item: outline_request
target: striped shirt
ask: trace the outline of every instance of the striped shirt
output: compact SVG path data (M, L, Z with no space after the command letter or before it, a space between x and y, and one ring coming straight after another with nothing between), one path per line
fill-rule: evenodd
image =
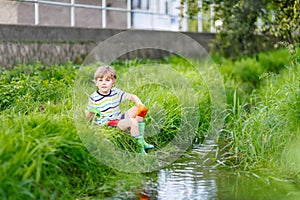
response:
M114 120L118 120L121 118L120 103L123 101L130 100L131 96L131 94L123 91L117 88L112 88L109 94L105 95L99 93L97 89L94 93L90 95L86 111L87 111L87 113L90 108L95 108L101 111L101 116L96 118L96 124L102 124L108 122L106 121Z

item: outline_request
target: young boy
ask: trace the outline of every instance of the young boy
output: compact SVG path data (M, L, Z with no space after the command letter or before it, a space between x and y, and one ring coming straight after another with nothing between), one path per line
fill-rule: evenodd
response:
M146 154L145 149L149 149L154 148L154 146L145 142L143 134L144 134L145 124L142 116L138 116L138 108L146 108L141 101L136 95L125 92L117 88L113 87L116 82L116 78L117 78L115 70L110 66L100 66L96 71L94 75L94 80L95 84L98 88L98 90L91 94L89 100L86 111L86 117L89 121L93 115L96 114L96 123L100 125L104 125L115 126L121 130L124 131L130 127L130 135L136 139L139 146L138 151L143 154ZM129 110L122 114L120 110L120 103L127 100L131 100L137 105L129 109Z

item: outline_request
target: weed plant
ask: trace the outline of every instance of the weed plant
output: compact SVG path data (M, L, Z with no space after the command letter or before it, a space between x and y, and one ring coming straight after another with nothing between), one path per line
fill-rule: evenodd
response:
M9 71L1 71L0 79L1 97L0 122L1 126L0 137L0 199L64 199L97 197L101 199L120 191L133 190L139 183L135 180L140 180L140 175L130 175L119 173L115 170L101 163L88 151L79 138L73 121L72 104L72 94L75 77L79 67L69 63L62 66L44 66L38 63L31 65L20 65ZM124 179L129 180L126 184L119 182Z
M290 63L292 57L287 49L280 49L267 52L259 53L252 57L243 57L235 61L215 56L212 56L214 60L219 66L220 72L223 74L224 82L226 89L227 102L230 106L234 100L234 94L236 94L240 100L240 103L250 102L253 98L252 93L258 88L259 88L264 76L268 76L270 74L277 74L283 69ZM294 56L300 56L300 52L296 52Z
M89 140L94 143L88 133L83 137L78 135L72 115L83 116L88 96L95 89L92 84L93 70L87 66L85 74L78 66L68 63L62 66L44 66L39 63L29 65L17 65L10 71L4 70L0 72L0 121L1 125L0 140L0 199L42 199L105 198L117 192L122 194L140 187L144 174L131 174L119 172L98 161L90 152L98 149L88 149L83 144L82 140ZM227 113L224 127L219 140L222 148L218 159L227 166L245 170L250 170L266 168L273 169L292 178L299 177L300 165L299 155L300 85L300 67L299 63L291 65L289 54L285 49L272 52L262 53L252 58L243 58L235 62L221 58L214 58L219 65L225 84L227 96ZM168 57L161 61L153 61L133 60L124 62L116 61L113 65L121 76L120 81L131 75L131 68L144 64L151 66L158 66L162 64L168 64L182 79L186 80L197 98L192 100L186 93L185 87L180 87L180 81L173 81L171 86L162 84L158 81L151 81L141 78L132 79L134 87L143 82L142 86L133 88L125 82L119 82L122 89L132 91L140 97L149 109L149 113L146 118L147 141L156 145L158 153L172 152L171 147L164 152L160 151L166 147L168 142L176 138L176 134L182 124L186 124L185 129L186 133L195 136L194 142L201 141L210 124L211 116L211 103L209 93L201 77L185 60L177 57ZM113 147L124 152L136 152L136 144L129 135L112 128L94 129L92 125L91 130L96 137L108 139ZM76 79L78 72L82 74L80 81L80 94L72 98ZM197 111L187 109L186 114L200 113L194 118L183 118L185 104L198 109ZM196 126L196 132L190 133L190 126ZM122 109L126 109L133 105L129 103L123 105ZM82 109L73 110L77 106ZM176 90L171 87L176 85Z
M142 175L132 175L121 173L99 162L82 143L82 139L78 135L73 121L74 103L73 95L75 80L78 73L82 73L79 67L70 63L60 66L44 66L39 63L29 65L19 65L10 70L4 70L0 72L0 90L1 94L0 109L1 114L0 151L1 162L0 166L1 180L0 193L1 199L54 199L61 198L66 199L76 197L86 198L90 196L96 196L100 198L113 195L114 192L120 192L128 190L132 191L139 186ZM152 83L134 89L133 92L137 93L150 108L149 114L153 117L146 118L147 125L146 129L150 137L146 139L157 146L157 152L161 148L165 147L168 142L173 139L181 124L189 124L185 127L197 128L200 122L193 120L193 125L186 118L182 118L182 104L192 105L200 110L192 110L188 112L201 112L200 135L197 131L191 132L186 128L187 133L201 138L209 121L207 116L209 103L207 91L196 92L206 98L192 101L185 93L186 89L177 91L180 99L166 88L158 84ZM104 128L93 133L99 137L109 139L114 147L129 152L136 152L136 144L129 135L112 128ZM94 71L87 67L87 74L82 77L84 91L80 97L83 104L87 102L88 95L94 90L92 80ZM142 63L138 59L127 62L113 63L119 74L128 75L129 66L133 67ZM192 74L188 75L176 70L192 81L193 86L203 89L203 82ZM147 65L158 65L157 61L146 61ZM180 61L174 58L173 64L175 68ZM133 104L124 104L123 111ZM119 182L123 179L129 180L125 184ZM180 83L174 82L174 87L179 87ZM144 80L138 79L137 84ZM164 151L171 151L175 149L167 149ZM197 115L195 120L200 120ZM82 107L83 112L86 105Z
M239 93L235 90L232 96L232 103L228 111L226 127L223 133L226 143L224 147L223 158L228 165L237 167L244 170L253 170L272 169L267 172L272 174L272 176L282 176L286 177L288 173L293 177L299 177L300 164L295 161L299 147L295 148L296 144L299 144L299 135L300 105L299 96L300 92L299 88L300 82L299 76L300 70L300 62L292 66L288 60L281 70L269 71L260 71L259 83L249 95ZM264 64L269 63L266 59L267 54L263 54L259 57L264 57ZM278 57L278 51L273 55ZM237 79L242 82L246 81Z
M158 62L151 61L144 64L135 60L130 63L131 67L129 70L128 63L116 63L112 64L117 71L118 76L116 86L126 91L133 93L139 96L144 104L149 108L149 112L145 119L146 123L146 140L156 146L155 150L152 150L145 160L149 160L144 166L140 166L139 161L124 164L118 157L111 152L110 156L116 156L113 160L115 160L114 165L119 167L122 166L123 170L141 167L141 172L154 166L153 159L149 156L165 155L164 160L174 158L178 152L182 153L181 144L187 145L188 149L193 141L203 137L205 130L204 126L207 126L209 117L202 117L199 122L199 111L202 116L206 116L210 107L207 92L201 79L196 80L195 73L186 75L176 69L177 65L174 67L171 65L166 66ZM93 134L109 140L114 145L110 145L110 149L116 149L130 157L127 152L136 152L136 145L133 144L132 138L116 129L107 131L104 127L100 127L96 132L93 127L79 125L80 129L79 133L86 143L86 146L105 162L109 162L112 158L104 156L93 147L95 146L100 147L105 142L102 140L93 140L89 135ZM76 96L74 102L74 111L77 119L82 118L88 97L96 88L91 79L94 76L90 73L95 71L96 66L84 66L80 71L80 77L76 83ZM121 111L124 111L133 106L132 102L122 103ZM201 91L192 91L191 81L194 86L198 85L198 88L202 87ZM205 99L199 99L198 93L207 98ZM204 106L202 102L209 103ZM181 65L184 70L186 66ZM86 131L86 129L91 129L91 131ZM172 145L168 144L172 141ZM123 158L123 155L118 156ZM173 158L170 154L174 155Z

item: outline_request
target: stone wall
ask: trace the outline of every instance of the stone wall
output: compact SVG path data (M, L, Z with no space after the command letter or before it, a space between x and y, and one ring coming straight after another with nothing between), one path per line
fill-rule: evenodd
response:
M9 42L8 42L2 42L0 45L0 68L11 68L15 65L22 63L28 63L28 64L36 62L40 62L46 64L59 64L64 63L70 61L72 62L81 63L87 53L94 47L94 43L44 43L40 42L36 43Z
M27 63L40 62L46 64L61 64L70 61L72 62L81 63L85 56L100 42L122 31L117 29L106 29L84 28L57 27L35 26L4 25L0 25L0 68L11 68L15 65L21 63ZM215 34L193 33L184 33L192 38L202 45L209 52L209 43L215 38ZM146 54L148 58L156 58L160 57L164 54L158 50L151 50ZM163 37L170 37L173 32L162 31L158 33ZM140 31L140 34L149 34L150 31Z

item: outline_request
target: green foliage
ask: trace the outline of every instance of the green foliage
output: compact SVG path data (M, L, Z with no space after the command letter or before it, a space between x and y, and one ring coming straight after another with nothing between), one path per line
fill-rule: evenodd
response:
M268 2L266 9L272 12L271 15L263 15L264 25L262 31L273 35L277 37L281 38L290 43L300 42L300 15L300 0L272 0Z
M147 142L155 144L156 147L160 148L169 143L180 129L180 124L189 124L189 121L182 121L181 111L187 105L191 105L191 99L186 94L187 89L181 85L182 76L189 83L188 87L194 88L196 93L193 95L198 99L199 103L193 106L199 106L199 111L201 114L198 128L200 132L194 133L197 141L202 138L209 125L210 115L210 105L209 94L201 78L199 78L199 73L184 59L174 56L166 58L163 60L142 60L116 61L112 63L118 74L118 79L116 86L133 93L137 94L149 109L149 114L145 119L147 126L146 128L148 135L155 135L155 136L147 137ZM172 67L178 74L179 78L168 80L174 76L168 76L168 73L164 73L166 77L155 81L155 79L146 80L147 74L150 70L145 73L141 73L141 76L135 76L129 79L124 77L131 77L131 70L139 67L148 66L145 68L155 68L161 64L162 68L156 68L161 72L164 64L168 64L168 67ZM118 138L116 145L122 149L133 151L132 146L128 145L133 142L127 141L127 137L120 136L115 136L115 134L121 134L116 132L113 137ZM131 102L125 102L121 107L123 111L130 108L134 104ZM91 73L87 76L85 73L81 73L81 79L88 80ZM162 79L166 79L171 85L167 86L162 83ZM93 69L89 67L84 67L87 72L93 71ZM194 116L191 112L190 116ZM155 133L160 133L156 135Z
M240 152L239 159L242 166L248 166L244 164L259 163L266 165L271 160L277 160L282 154L282 152L286 146L290 144L299 135L297 124L299 124L299 118L300 114L299 109L299 100L297 100L299 92L297 86L299 85L299 81L292 77L299 75L299 67L297 66L298 69L289 71L290 75L283 75L283 78L275 77L267 80L265 85L269 86L258 91L262 101L256 106L254 111L246 117L246 120L240 118L236 120L241 122L240 126L235 127L236 135L235 141L237 142L236 146Z
M249 102L251 105L253 102L253 98L252 94L261 84L264 79L264 77L277 74L282 70L285 69L286 65L290 62L291 56L288 50L284 49L279 49L281 50L276 50L258 54L254 57L244 57L235 61L234 61L217 56L213 56L214 60L219 66L220 71L223 75L226 89L227 102L230 106L234 99L233 95L235 92L240 99L241 99L242 103ZM297 55L300 56L299 52Z
M200 10L200 8L198 6L198 0L188 0L188 6L187 13L190 18L194 17L192 16L197 16L197 15Z
M112 193L126 189L133 190L139 183L132 185L128 184L125 188L120 186L119 179L125 179L132 182L136 182L136 178L127 174L121 174L99 162L86 148L79 139L72 117L72 100L73 84L78 68L70 63L60 66L49 66L45 67L38 63L31 65L21 65L17 66L11 70L5 70L1 71L1 107L0 122L1 126L0 135L0 199L64 199L96 197L102 199L106 196L112 196Z
M259 83L254 88L251 93L246 94L238 93L236 89L231 98L232 103L228 110L227 122L222 134L227 144L224 147L224 157L221 156L225 163L231 166L235 166L247 170L252 170L261 168L276 169L277 172L282 172L286 173L287 171L295 176L299 175L299 165L295 165L294 161L289 158L289 163L285 156L291 152L290 145L299 142L299 129L300 115L299 102L300 68L299 63L291 67L288 57L284 56L288 51L285 51L262 54L258 56L263 61L260 65L260 71L273 67L274 71L266 71L259 77ZM277 63L280 66L285 64L285 67L276 74L277 68L273 63L267 62L267 56L273 55L284 59ZM244 79L246 82L252 79ZM285 153L287 148L289 153ZM256 65L257 70L259 65Z
M276 40L284 40L294 44L299 42L300 26L300 18L299 16L300 4L299 0L291 0L287 1L283 0L257 0L250 0L246 1L242 0L234 0L230 1L218 0L203 0L201 11L207 11L210 5L214 5L215 13L215 20L221 20L223 24L218 30L217 36L212 48L215 53L218 53L223 56L230 57L235 59L241 56L249 56L261 51L265 51L275 47ZM188 1L188 13L191 18L197 15L199 10L194 1ZM259 25L258 21L262 22Z
M18 115L13 113L11 114L1 115L1 123L2 127L0 135L1 141L0 149L1 163L0 170L1 176L0 193L1 199L31 199L50 198L54 199L61 198L70 198L81 194L88 193L90 185L102 185L105 180L105 173L111 170L106 167L99 164L82 145L76 133L76 130L71 120L64 116L55 117L51 114L45 115L42 113L33 113L28 116L22 114Z
M1 199L64 199L96 197L102 199L106 196L111 196L113 192L131 189L135 185L129 185L124 188L118 186L118 181L125 178L134 182L136 178L125 174L120 174L108 167L100 163L83 145L78 136L71 118L60 115L53 115L50 111L46 114L38 112L29 115L17 114L13 113L11 114L1 115L1 123L3 128L0 133L0 154L1 158L0 167L0 195Z
M51 66L45 67L37 63L33 65L20 65L9 71L5 70L0 72L1 93L0 132L0 199L83 199L112 197L117 192L124 192L133 191L141 186L144 174L131 174L118 172L100 163L83 145L77 134L72 115L72 94L78 67L69 63L62 66ZM299 53L297 48L292 48L294 55L288 50L281 50L258 54L254 57L244 57L234 61L219 57L214 57L222 74L227 94L227 113L224 126L219 140L221 150L217 159L228 167L233 167L249 170L276 167L292 178L299 177L299 162L293 161L293 155L300 152L297 148L300 141L299 134L300 112L300 66L297 60ZM147 123L146 130L151 132L159 129L159 134L147 137L147 141L156 145L158 150L162 149L175 136L182 119L179 111L183 105L181 101L188 102L192 99L188 96L180 100L164 86L147 82L147 84L134 90L150 108L149 113L153 118L146 118ZM189 63L179 57L169 57L161 61L144 61L154 66L159 63L170 64L184 79L188 80L198 99L200 118L196 140L200 140L210 125L211 117L211 108L210 95L202 79ZM130 152L136 152L136 143L129 135L122 133L116 129L106 128L97 131L98 137L107 137L115 147ZM130 68L135 67L144 62L139 60L120 62L114 62L116 70L121 74L128 75ZM179 88L175 91L180 94L184 94L184 88ZM182 82L173 81L176 86Z
M19 65L10 70L4 70L0 72L1 97L0 106L1 110L0 121L2 128L0 132L0 154L1 158L0 167L0 199L55 199L88 198L92 197L103 198L107 196L113 196L115 192L131 191L140 186L143 175L134 175L121 173L100 163L83 145L77 134L72 115L72 98L75 80L79 67L69 63L58 66L44 66L39 63L29 65ZM182 121L180 110L182 106L174 95L165 88L160 88L154 84L150 84L135 90L150 108L150 112L155 119L145 118L148 123L146 130L159 130L160 134L147 137L147 141L156 145L158 150L163 147L175 136ZM203 88L203 81L197 77L197 73L186 70L186 61L174 57L159 61L143 61L137 60L114 63L116 70L122 74L126 75L130 68L143 63L156 65L160 63L172 63L174 69L190 80L193 87L203 90L198 92L203 98L199 99L200 110L202 114L200 120L199 133L188 133L197 135L201 138L209 125L209 96ZM105 128L94 133L99 137L107 137L115 147L130 152L136 152L136 142L128 135L116 129ZM93 74L87 74L85 83L91 83L88 77ZM183 101L187 102L190 100L187 96ZM180 86L180 82L175 82L175 86ZM178 90L178 94L185 90ZM154 121L159 124L150 124ZM124 179L129 181L121 183ZM162 107L165 112L160 112Z
M221 19L223 22L222 28L219 34L217 34L217 39L214 45L214 51L218 52L222 55L224 55L227 57L237 58L242 55L252 55L262 49L261 45L264 41L260 38L255 35L257 18L262 14L266 4L262 1L255 1L251 0L249 1L215 1L215 13L216 11L215 19Z
M53 102L54 104L66 98L70 94L66 91L66 87L70 87L73 83L75 75L76 75L75 71L78 67L75 66L70 63L63 66L50 66L46 67L40 64L41 63L37 63L33 65L21 65L14 67L11 71L6 70L0 71L0 91L2 95L0 97L0 111L8 109L14 109L15 112L26 112L33 110L42 109L46 103Z

